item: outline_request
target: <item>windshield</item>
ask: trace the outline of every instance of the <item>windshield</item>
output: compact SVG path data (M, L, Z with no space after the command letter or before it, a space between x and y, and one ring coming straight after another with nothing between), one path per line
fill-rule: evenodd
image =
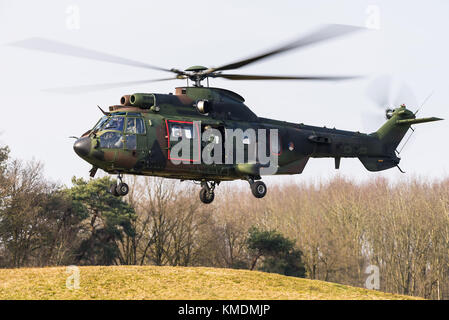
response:
M99 130L109 118L110 117L104 116L97 122L97 123L93 129L95 132L95 130Z
M116 115L108 116L104 116L100 119L92 130L94 132L107 130L118 131L122 132L126 124L126 134L145 134L145 127L143 119L135 116L139 116L139 114L132 113L127 115L133 115L125 119L125 114Z
M106 148L110 149L115 148L122 148L124 140L122 135L120 133L116 132L107 132L100 136L100 148Z

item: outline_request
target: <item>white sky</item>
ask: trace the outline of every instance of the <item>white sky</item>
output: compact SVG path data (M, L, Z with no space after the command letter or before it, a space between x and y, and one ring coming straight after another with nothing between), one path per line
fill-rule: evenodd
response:
M121 95L137 92L167 93L184 84L181 80L107 90L87 94L67 95L44 92L44 88L167 77L165 73L10 47L4 44L36 36L57 40L168 68L174 67L182 69L194 65L216 66L237 60L281 44L324 23L337 23L365 26L372 4L379 8L380 30L363 32L264 61L235 71L241 73L270 74L361 74L373 77L384 74L394 75L398 85L403 80L411 87L419 103L433 90L434 94L419 116L436 116L449 119L449 97L447 79L449 72L447 36L449 1L245 1L63 1L38 1L0 0L0 99L1 105L0 128L0 143L11 146L13 157L41 160L45 165L46 175L53 180L68 184L73 175L87 177L90 166L73 153L71 135L78 136L93 126L101 115L95 105L106 107L118 103ZM372 78L341 83L281 82L263 82L212 80L211 85L233 90L245 97L247 105L259 116L350 130L373 131L383 123L377 119L366 122L376 108L364 93ZM402 154L401 167L410 175L428 179L447 177L449 171L448 124L447 120L436 123L417 125L417 130ZM333 159L311 159L303 173L294 177L296 181L313 181L331 178L338 173L360 180L380 175L393 179L404 177L396 168L380 173L369 173L357 159L343 159L339 171L333 170ZM79 11L79 29L73 27L73 16L73 8ZM273 180L286 182L292 179L281 177Z

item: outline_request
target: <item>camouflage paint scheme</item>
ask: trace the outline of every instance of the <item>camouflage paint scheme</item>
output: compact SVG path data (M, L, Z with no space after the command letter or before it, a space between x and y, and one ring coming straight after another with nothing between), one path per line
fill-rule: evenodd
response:
M251 178L260 179L258 164L214 164L208 165L203 163L173 164L169 158L169 148L167 123L171 121L188 122L201 121L201 130L207 125L217 129L231 128L244 130L248 128L259 129L279 129L280 145L277 174L298 174L302 172L310 157L314 158L330 157L335 159L335 168L339 168L340 158L358 157L368 171L379 171L397 166L400 160L395 153L396 148L412 124L441 120L437 118L428 118L416 119L415 114L403 106L394 109L391 118L376 132L369 134L299 124L258 117L244 104L244 99L239 95L226 89L203 87L179 87L174 94L136 94L122 97L121 105L110 106L108 116L121 115L129 117L140 117L144 119L146 133L136 135L136 150L129 150L124 147L114 149L100 148L99 138L108 131L89 130L75 143L74 148L80 157L93 165L93 169L100 168L109 173L117 173L156 176L186 180L219 181ZM201 100L207 100L213 108L207 115L197 111L196 103Z

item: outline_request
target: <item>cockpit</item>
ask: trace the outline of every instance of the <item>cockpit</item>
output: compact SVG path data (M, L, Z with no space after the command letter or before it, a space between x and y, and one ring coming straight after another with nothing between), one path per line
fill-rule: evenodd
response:
M143 118L142 118L140 113L124 112L119 112L111 115L102 117L93 128L92 132L96 134L99 138L99 147L109 149L120 149L125 148L129 150L136 150L137 144L137 139L136 135L144 135L146 132Z

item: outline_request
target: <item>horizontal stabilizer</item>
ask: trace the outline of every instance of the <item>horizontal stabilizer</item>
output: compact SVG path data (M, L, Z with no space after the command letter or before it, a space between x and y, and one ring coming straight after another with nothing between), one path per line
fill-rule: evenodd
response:
M410 125L422 123L437 121L444 120L441 118L434 117L430 117L428 118L424 118L408 119L398 120L397 119L396 124L405 125Z

